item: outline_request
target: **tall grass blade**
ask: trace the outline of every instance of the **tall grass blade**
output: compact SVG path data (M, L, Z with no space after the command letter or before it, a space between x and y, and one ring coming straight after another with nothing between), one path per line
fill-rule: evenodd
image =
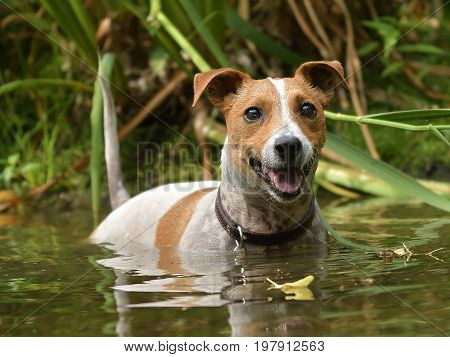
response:
M97 223L99 219L101 188L101 179L103 163L103 101L100 83L97 77L94 88L94 93L92 103L92 108L90 116L91 126L91 158L90 165L91 187L91 196L94 222ZM101 66L104 77L110 80L115 58L114 54L108 53L101 58L101 60L98 65Z
M37 78L33 79L16 80L2 85L0 85L0 96L18 89L43 88L41 87L48 86L67 87L82 91L93 92L92 86L78 81L62 79L42 78Z
M196 8L203 17L206 24L216 41L221 46L223 46L226 40L228 27L225 22L225 7L228 0L191 0ZM214 21L209 21L211 19Z
M170 20L176 27L180 32L187 36L189 34L194 30L194 28L190 20L186 15L181 5L179 0L158 0L160 3L159 8ZM151 7L155 0L149 0Z
M226 6L226 20L229 27L242 37L251 41L260 49L270 55L276 54L277 57L284 62L293 66L297 66L309 60L298 55L281 44L271 38L255 27L250 23L241 18L230 6Z
M180 0L180 3L186 12L189 18L204 41L207 45L211 52L215 57L219 64L223 67L229 67L230 65L224 53L208 28L190 0Z
M89 46L94 49L96 48L95 33L95 29L89 14L84 4L84 1L80 0L69 0L71 6L74 13L75 14L80 26L83 30L84 34L89 41Z
M155 26L150 23L148 19L146 14L143 14L139 7L130 0L121 0L120 5L124 7L133 14L140 20L142 25L146 28L149 34L169 55L189 76L194 77L191 71L186 65L186 61L181 57L175 44L164 30L159 28L159 26ZM156 6L154 5L159 3L155 1L151 1L152 6ZM155 12L159 11L159 9Z
M169 19L165 14L159 11L154 15L161 25L169 34L173 39L189 56L194 64L201 72L205 72L211 70L211 67L202 56L187 39L177 28Z
M64 1L54 0L39 0L48 12L56 21L68 38L76 43L76 47L84 61L85 61L91 66L95 68L97 64L97 60L95 36L93 31L89 29L93 27L91 20L88 16L87 12L81 0L72 0L68 3Z
M340 156L392 185L409 197L413 197L421 200L433 206L446 211L450 211L450 201L428 189L422 185L416 180L393 167L385 162L374 159L362 151L347 143L337 135L329 132L327 136L326 148L336 153Z

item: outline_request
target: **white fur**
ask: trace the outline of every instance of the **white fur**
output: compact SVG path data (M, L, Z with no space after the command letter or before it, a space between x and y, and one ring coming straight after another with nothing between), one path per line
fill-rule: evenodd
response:
M283 79L275 79L268 77L269 81L273 84L276 89L278 93L281 110L282 118L283 122L287 124L287 125L294 124L291 116L288 104L287 95L285 88L285 84Z
M303 163L306 163L313 154L313 149L311 143L293 119L289 107L287 94L285 86L285 81L282 79L274 79L269 77L268 79L274 86L277 91L281 110L281 117L283 125L275 130L266 144L263 149L263 156L268 163L276 160L274 152L275 141L280 137L285 136L292 136L298 138L301 142L304 150Z

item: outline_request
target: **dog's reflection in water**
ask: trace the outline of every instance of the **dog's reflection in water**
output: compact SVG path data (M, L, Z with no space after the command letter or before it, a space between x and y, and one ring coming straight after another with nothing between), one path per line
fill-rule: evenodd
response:
M114 292L118 317L116 332L119 336L129 336L134 330L130 316L130 310L138 308L186 308L227 306L229 313L229 323L233 336L304 336L313 335L320 325L319 315L321 294L320 289L320 280L326 273L324 260L327 253L325 245L307 245L293 249L286 248L265 248L258 252L247 252L241 249L229 254L196 255L169 249L158 251L145 249L138 244L131 243L118 252L118 257L98 261L103 265L114 270L116 277ZM267 290L271 286L266 280L266 276L277 282L293 282L308 275L314 275L316 279L309 287L313 300L301 301L290 300L294 295L287 295L279 290ZM146 298L149 293L157 293L158 302L153 298L148 302L130 303L129 293L144 293L141 298ZM142 282L132 284L133 276L150 277ZM160 299L161 294L168 294L168 299ZM139 333L146 334L145 330Z

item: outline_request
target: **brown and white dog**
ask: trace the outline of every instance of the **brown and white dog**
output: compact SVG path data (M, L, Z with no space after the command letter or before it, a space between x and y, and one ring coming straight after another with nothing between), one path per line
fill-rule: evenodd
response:
M108 84L102 80L105 126L105 146L109 185L110 199L114 210L91 235L92 241L109 243L119 249L132 241L147 250L156 248L198 253L232 251L236 246L255 247L259 245L282 245L287 242L294 246L299 242L310 241L325 242L326 233L312 189L313 178L317 167L320 151L325 142L326 127L324 109L333 95L335 86L334 75L342 83L346 85L341 64L335 61L304 62L291 78L253 80L249 75L230 68L225 68L197 74L194 80L194 106L206 89L212 103L224 114L227 128L227 137L222 151L221 164L222 174L221 181L207 181L191 183L189 192L183 183L165 185L144 192L131 199L123 187L119 159L114 106Z

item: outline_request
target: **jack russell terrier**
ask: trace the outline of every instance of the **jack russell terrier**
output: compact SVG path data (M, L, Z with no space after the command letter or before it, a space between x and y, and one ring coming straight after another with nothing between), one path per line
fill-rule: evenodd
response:
M108 83L103 79L105 150L110 199L113 210L90 236L95 243L110 243L119 249L132 241L151 251L155 248L197 253L232 251L237 247L254 248L261 246L293 246L306 242L325 242L327 235L312 188L314 176L318 163L320 151L325 142L326 127L324 109L334 94L334 76L347 87L341 64L336 61L305 62L296 71L293 78L269 78L254 81L248 74L229 68L224 68L197 74L194 79L194 106L207 89L210 101L224 114L227 128L227 136L221 154L222 181L204 181L190 183L190 190L186 193L186 183L163 185L142 193L131 199L124 187L120 167L116 117L113 100Z

